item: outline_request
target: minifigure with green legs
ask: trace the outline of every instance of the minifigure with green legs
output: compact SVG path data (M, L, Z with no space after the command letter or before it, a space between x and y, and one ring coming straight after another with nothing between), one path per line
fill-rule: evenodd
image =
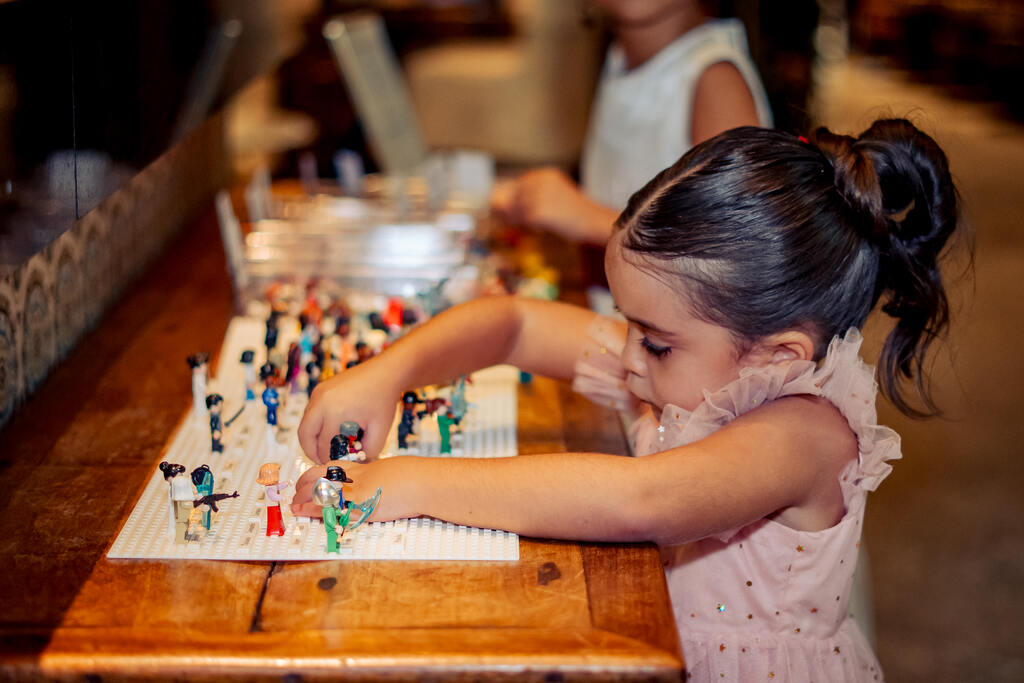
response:
M330 466L327 471L326 476L317 480L313 490L313 500L322 507L322 514L327 536L327 553L339 553L339 535L343 535L350 522L351 510L344 498L341 487L346 483L352 483L342 468L335 466Z
M451 427L456 422L452 408L449 406L444 413L439 412L437 416L437 420L440 436L440 454L451 454Z

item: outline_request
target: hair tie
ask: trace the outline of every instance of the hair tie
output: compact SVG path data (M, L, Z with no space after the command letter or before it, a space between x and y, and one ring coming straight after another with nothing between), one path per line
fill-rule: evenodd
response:
M799 141L806 144L810 144L807 138L802 135L801 135L797 137Z
M889 214L889 219L898 224L903 222L911 211L915 208L916 201L915 199L911 199L910 203L903 209L897 212Z

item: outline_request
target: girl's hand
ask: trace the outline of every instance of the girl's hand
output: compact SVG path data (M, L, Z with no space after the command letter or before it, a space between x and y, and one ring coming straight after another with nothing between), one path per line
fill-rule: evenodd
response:
M371 359L317 385L306 408L298 429L299 442L306 455L315 463L326 463L329 459L331 439L338 434L342 421L355 421L365 430L362 445L368 459L374 459L382 449L397 410L400 388L392 386L394 380L387 375L386 366L377 359Z
M342 465L347 477L354 482L343 484L343 495L345 499L354 503L360 503L374 495L379 486L382 490L382 496L369 521L388 521L414 515L405 498L403 483L413 481L406 467L410 457L396 457L365 464L346 462ZM323 509L312 500L312 489L317 479L324 476L328 465L314 465L301 475L296 484L296 492L292 501L291 510L294 515L301 516L320 517Z

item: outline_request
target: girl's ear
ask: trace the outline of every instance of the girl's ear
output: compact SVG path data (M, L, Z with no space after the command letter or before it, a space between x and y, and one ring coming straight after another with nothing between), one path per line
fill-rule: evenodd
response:
M762 340L746 354L743 360L748 365L757 367L786 362L801 360L814 360L815 344L809 335L799 330L789 330L771 335Z

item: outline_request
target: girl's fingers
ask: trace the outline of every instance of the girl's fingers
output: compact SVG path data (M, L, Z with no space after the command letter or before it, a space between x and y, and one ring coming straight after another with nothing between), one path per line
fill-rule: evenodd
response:
M323 514L322 508L311 501L297 504L293 502L291 506L291 513L296 516L319 517Z

